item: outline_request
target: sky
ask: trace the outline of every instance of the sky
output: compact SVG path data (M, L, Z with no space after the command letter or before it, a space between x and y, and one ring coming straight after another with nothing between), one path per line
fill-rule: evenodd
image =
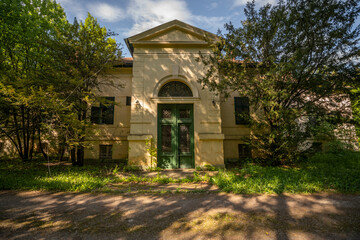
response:
M244 19L244 8L248 0L55 0L63 7L70 22L73 22L75 16L79 20L85 20L88 12L96 18L100 24L118 35L114 37L118 43L120 43L122 48L124 57L129 57L131 56L125 44L124 39L167 22L177 19L186 23L213 33L217 33L218 29L222 30L225 23L231 22L236 26L240 26L240 21ZM275 4L278 0L255 0L256 7L260 7L267 3ZM355 25L360 24L360 19L358 18Z
M238 26L240 25L240 21L244 19L243 9L246 4L247 0L56 0L64 9L68 19L71 23L76 18L83 21L86 17L88 12L96 18L102 27L103 26L118 34L115 38L117 42L121 44L124 57L131 57L123 39L170 21L176 19L213 33L217 33L218 29L222 30L225 23L231 22ZM257 0L255 5L261 6L267 3L275 3L277 0Z

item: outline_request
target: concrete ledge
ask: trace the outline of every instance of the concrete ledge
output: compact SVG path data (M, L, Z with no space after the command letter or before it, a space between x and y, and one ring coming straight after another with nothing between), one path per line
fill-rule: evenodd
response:
M218 133L199 133L199 139L203 141L216 140L224 140L225 138L224 134Z
M145 141L145 140L153 138L153 136L149 134L145 135L138 135L132 134L134 135L128 135L127 140L130 141Z
M249 135L225 135L225 140L245 140L243 139L247 138L249 139Z

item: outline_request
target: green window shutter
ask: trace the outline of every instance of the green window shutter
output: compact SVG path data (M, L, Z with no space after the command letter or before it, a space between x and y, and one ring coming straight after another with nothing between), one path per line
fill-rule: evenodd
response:
M237 125L246 124L250 123L249 122L250 113L249 106L249 101L248 97L234 97L235 113L235 121Z
M91 107L91 123L99 124L100 122L100 107L93 107L95 106Z

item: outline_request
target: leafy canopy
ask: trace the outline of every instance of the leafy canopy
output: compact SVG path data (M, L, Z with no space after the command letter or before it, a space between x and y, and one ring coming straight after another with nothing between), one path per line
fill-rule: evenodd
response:
M354 69L359 50L359 26L354 26L355 21L359 14L359 2L354 0L341 1L337 0L289 0L279 2L272 7L269 3L257 10L254 1L248 3L244 11L246 18L238 28L231 23L225 24L226 33L221 34L221 40L212 45L213 55L202 55L201 60L208 68L206 75L198 81L213 91L227 95L232 92L237 92L242 96L247 96L257 117L252 117L252 125L253 133L250 140L261 156L279 162L293 157L300 152L299 145L315 134L302 116L313 115L321 122L327 121L334 122L329 116L339 116L342 109L337 108L338 103L345 100L339 94L346 92L346 82L354 76ZM325 106L318 102L333 96L337 93L339 98L335 98L333 106Z

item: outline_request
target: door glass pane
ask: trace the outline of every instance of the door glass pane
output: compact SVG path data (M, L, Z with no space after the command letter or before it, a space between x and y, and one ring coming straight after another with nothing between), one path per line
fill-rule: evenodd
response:
M171 152L171 125L163 125L162 124L161 129L162 144L161 148L162 152Z
M180 109L179 112L179 117L182 118L190 118L190 110L188 109Z
M190 125L186 124L179 124L179 151L182 152L190 152Z
M171 118L171 109L163 109L162 112L162 118Z

